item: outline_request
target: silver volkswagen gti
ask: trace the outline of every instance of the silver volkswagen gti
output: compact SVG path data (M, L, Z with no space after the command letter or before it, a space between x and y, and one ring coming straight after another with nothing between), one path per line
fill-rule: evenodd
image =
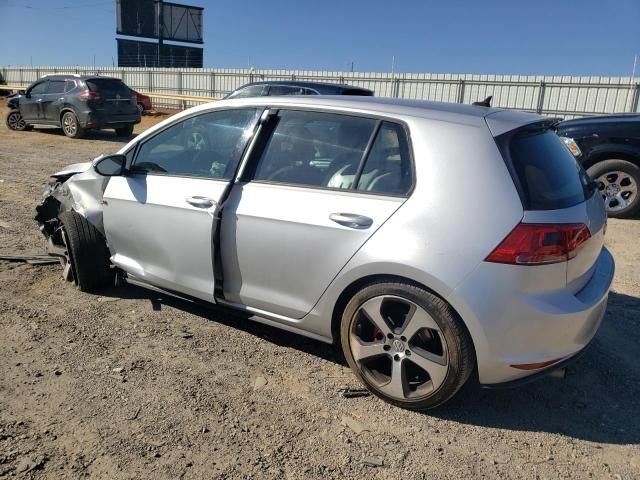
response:
M541 116L487 107L374 98L302 97L264 97L221 101L186 110L149 129L114 154L69 167L53 176L36 217L49 243L50 253L61 257L64 277L86 292L122 280L188 299L236 308L259 321L326 342L339 342L350 367L369 390L389 402L410 409L432 408L449 400L473 374L485 386L512 385L560 367L590 344L603 318L614 271L613 258L604 246L606 211L589 178L554 132L554 121Z

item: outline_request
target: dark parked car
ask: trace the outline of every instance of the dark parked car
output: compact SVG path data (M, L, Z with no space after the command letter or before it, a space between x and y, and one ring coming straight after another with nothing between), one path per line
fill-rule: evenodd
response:
M144 111L148 111L152 110L152 102L150 97L132 89L132 91L136 96L136 100L138 109L141 115L142 115Z
M141 122L135 93L119 79L93 75L61 74L43 77L32 84L22 93L8 98L7 103L10 109L6 119L7 126L13 130L20 131L27 130L36 125L61 127L66 136L73 138L80 138L90 129L112 128L120 136L126 137L132 135L134 124Z
M557 126L557 133L562 137L590 175L597 183L606 205L610 217L627 218L633 216L640 211L640 114L620 114L612 115L588 117L564 121Z
M336 84L316 82L300 81L262 81L247 84L237 89L224 98L235 98L265 96L302 95L343 95L366 96L374 96L371 90L344 84Z

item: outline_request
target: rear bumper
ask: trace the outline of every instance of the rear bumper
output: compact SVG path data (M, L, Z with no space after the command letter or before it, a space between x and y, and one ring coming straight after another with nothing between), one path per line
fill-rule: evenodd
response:
M107 115L98 111L92 111L82 112L79 116L80 125L84 128L100 129L101 128L116 128L125 127L128 125L136 124L142 121L136 107L136 112L129 114Z
M607 249L603 248L597 260L591 278L579 292L573 294L568 288L545 291L539 291L522 279L518 267L509 269L502 266L484 263L461 284L454 292L455 297L464 300L464 305L455 305L469 329L475 344L480 383L487 386L515 384L528 377L547 373L558 368L587 347L594 337L604 316L615 267L613 258ZM534 364L558 359L556 363L544 368L523 371L511 365Z

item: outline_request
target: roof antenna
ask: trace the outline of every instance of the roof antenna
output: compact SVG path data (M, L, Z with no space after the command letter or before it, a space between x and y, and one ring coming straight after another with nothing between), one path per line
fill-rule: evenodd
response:
M488 97L483 100L484 101L473 102L472 105L479 106L487 107L491 107L491 104L492 96L488 96Z

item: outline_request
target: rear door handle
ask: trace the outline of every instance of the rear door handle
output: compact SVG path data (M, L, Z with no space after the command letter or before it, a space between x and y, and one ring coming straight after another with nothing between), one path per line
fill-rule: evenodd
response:
M337 223L346 227L357 229L366 229L370 227L374 220L366 216L356 214L346 213L333 213L329 215L329 219Z
M213 200L207 197L197 196L186 197L186 202L195 207L200 208L207 208L212 207L215 203Z

